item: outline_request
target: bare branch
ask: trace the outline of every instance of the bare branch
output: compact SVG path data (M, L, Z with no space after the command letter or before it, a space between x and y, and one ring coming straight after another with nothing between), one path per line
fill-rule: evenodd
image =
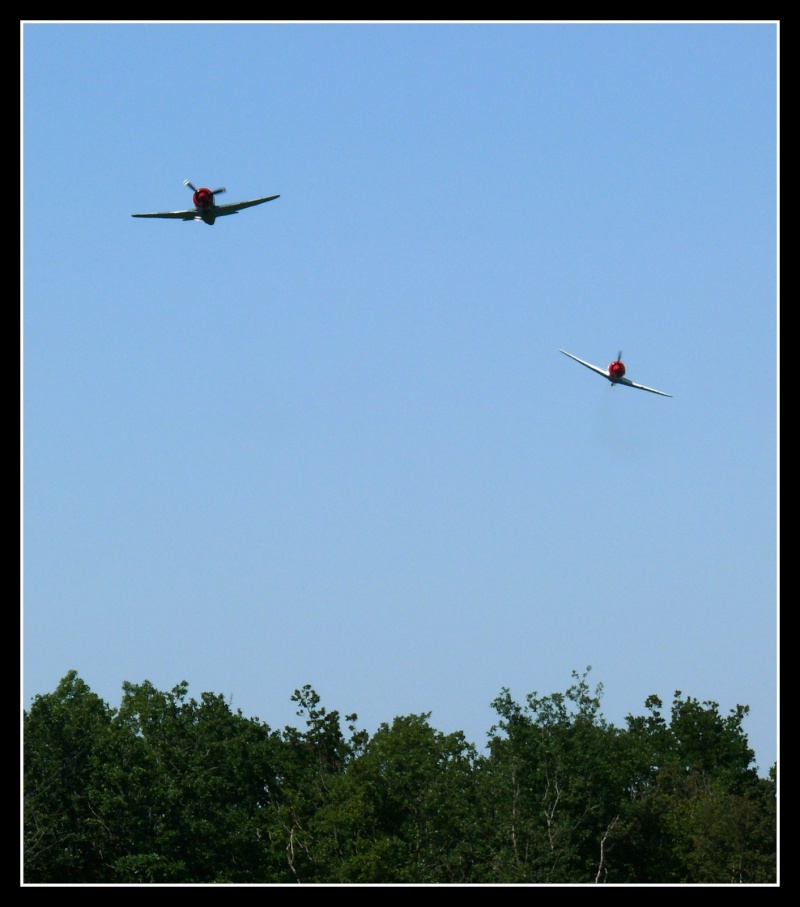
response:
M608 826L604 835L600 843L600 859L597 874L595 879L595 883L599 883L601 874L602 873L604 882L607 876L607 871L605 851L605 844L609 834L616 824L619 818L618 814Z

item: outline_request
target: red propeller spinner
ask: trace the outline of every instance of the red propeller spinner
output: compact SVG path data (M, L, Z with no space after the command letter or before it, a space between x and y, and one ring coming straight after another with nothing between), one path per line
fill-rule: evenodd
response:
M608 365L608 369L610 376L614 379L622 378L625 374L626 369L624 364L621 360L622 355L622 351L619 350L617 359Z
M207 209L213 207L214 203L214 195L226 192L224 187L213 190L204 187L197 189L188 179L183 183L193 191L193 202L196 208L201 209Z

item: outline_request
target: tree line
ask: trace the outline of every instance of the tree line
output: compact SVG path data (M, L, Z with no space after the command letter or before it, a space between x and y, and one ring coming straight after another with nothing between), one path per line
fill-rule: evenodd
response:
M371 735L357 727L357 716L328 711L308 684L291 697L306 727L276 730L231 708L221 695L207 693L192 699L185 681L168 691L125 681L120 708L110 708L71 670L52 693L36 696L23 718L23 883L275 883L547 884L644 883L772 884L776 882L776 769L759 778L742 724L749 707L740 705L724 716L715 702L700 702L677 691L668 711L656 696L647 697L644 715L628 715L623 728L607 723L601 711L602 684L590 688L587 668L562 692L515 701L505 688L492 704L497 716L482 753L459 732L443 734L430 725L430 712L397 717Z

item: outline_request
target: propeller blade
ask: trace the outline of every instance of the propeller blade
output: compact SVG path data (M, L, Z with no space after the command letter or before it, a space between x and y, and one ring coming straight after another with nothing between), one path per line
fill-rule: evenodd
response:
M618 352L617 361L621 361L622 360L622 356L623 354L621 350L619 351Z
M190 188L193 192L197 191L195 187L189 180L184 180L184 185Z
M226 192L226 188L222 187L212 191L212 194L215 195L220 194Z

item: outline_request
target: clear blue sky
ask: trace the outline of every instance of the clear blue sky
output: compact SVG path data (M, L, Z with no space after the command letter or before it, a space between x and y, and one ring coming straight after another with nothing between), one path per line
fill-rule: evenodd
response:
M311 683L328 709L358 713L361 728L424 711L441 732L460 730L481 749L496 717L489 704L507 686L514 698L565 690L575 669L604 685L604 716L619 726L655 692L669 705L674 693L752 709L744 724L762 774L776 760L778 561L777 24L95 23L23 24L23 705L73 669L113 707L125 681L217 693L274 728L303 726L289 697ZM190 206L184 181L228 190L221 203L280 193L277 200L209 225L130 218L130 214ZM622 350L630 379L672 393L672 399L615 386L558 353L559 348L604 367Z

